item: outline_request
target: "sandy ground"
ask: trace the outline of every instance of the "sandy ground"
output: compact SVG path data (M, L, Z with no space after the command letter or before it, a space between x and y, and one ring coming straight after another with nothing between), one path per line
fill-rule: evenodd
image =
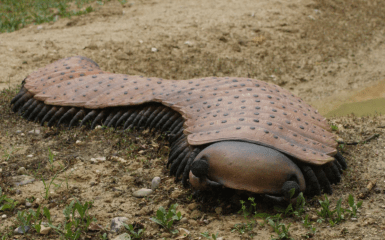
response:
M249 235L230 231L234 224L246 221L237 213L240 207L237 199L212 201L208 205L199 199L191 199L192 190L183 188L170 177L165 166L168 153L167 144L158 136L151 136L147 133L117 133L101 130L89 131L84 129L64 130L42 127L22 119L11 112L8 103L19 83L31 72L58 59L75 55L84 55L96 61L104 71L176 79L185 79L207 76L234 76L258 78L281 86L288 89L316 107L325 114L344 103L366 100L383 96L381 89L385 75L384 13L385 5L382 1L334 1L330 0L260 1L233 0L210 1L151 1L143 0L122 4L112 1L91 14L37 26L33 25L16 32L0 34L0 89L14 89L3 91L0 109L1 185L11 197L21 202L33 196L42 199L41 204L48 206L57 224L63 220L62 210L72 197L95 202L91 212L102 226L109 227L112 217L126 216L130 223L139 222L145 226L146 239L158 239L169 236L149 220L159 207L176 203L187 220L177 225L191 231L190 239L199 239L201 232L217 233L226 239L252 239ZM349 165L341 184L334 186L335 193L331 196L333 206L341 196L345 205L348 194L356 196L369 181L377 181L377 189L366 198L357 220L348 220L334 227L324 223L314 223L317 229L314 239L383 239L385 227L384 214L385 203L384 186L384 137L381 135L367 143L344 147L343 152ZM370 117L349 117L330 119L338 128L338 134L346 142L362 140L374 134L384 133L385 118L378 115ZM9 188L11 176L17 176L19 167L26 167L26 175L47 179L58 173L57 183L63 184L52 189L49 200L44 200L44 186L40 180L24 186ZM150 198L140 199L130 196L133 190L150 186L151 178L161 176L161 187ZM301 239L308 231L298 219L286 218L284 223L292 223L290 231L294 239ZM0 220L0 231L10 231L14 229L15 212L7 212L7 218ZM254 239L269 239L274 234L267 226L254 228ZM316 199L309 199L308 213L313 216L318 207ZM48 163L48 148L54 151L56 164L53 169ZM106 161L92 164L90 158L107 157ZM54 239L59 236L52 233L42 239ZM259 211L273 212L262 204ZM28 134L32 129L39 129L41 134ZM90 237L99 240L100 233L92 233ZM110 158L117 155L125 160L121 162ZM39 235L31 235L26 239L39 239ZM25 208L21 203L17 210Z

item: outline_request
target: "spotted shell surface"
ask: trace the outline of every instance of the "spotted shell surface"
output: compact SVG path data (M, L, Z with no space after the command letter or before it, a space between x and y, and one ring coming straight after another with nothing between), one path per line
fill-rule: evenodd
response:
M194 146L226 140L239 140L251 142L271 147L287 154L301 161L314 165L321 165L334 160L333 156L337 153L335 136L331 131L326 119L319 114L316 109L305 103L300 99L281 87L258 80L247 78L228 77L218 78L214 77L185 80L166 80L158 78L151 78L108 73L101 70L97 64L86 58L78 56L60 60L28 76L25 80L24 87L33 94L35 99L42 101L48 105L82 107L92 109L99 109L113 107L138 105L150 102L158 102L179 112L185 120L185 132L189 144Z

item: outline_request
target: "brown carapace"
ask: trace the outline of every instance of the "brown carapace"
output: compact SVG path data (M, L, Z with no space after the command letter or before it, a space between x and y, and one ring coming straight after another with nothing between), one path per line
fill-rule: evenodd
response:
M336 151L337 143L325 119L312 107L280 86L249 78L214 77L185 80L169 80L103 72L96 63L85 57L78 56L59 60L31 74L24 80L19 94L12 100L13 110L29 120L48 122L48 126L55 124L64 124L69 126L84 125L90 122L91 129L100 123L110 127L135 128L154 128L168 133L171 148L168 165L172 174L176 175L177 181L182 174L183 184L203 189L209 186L222 186L259 193L270 194L287 199L287 190L292 187L309 194L332 193L330 184L340 182L342 170L346 168L345 159Z

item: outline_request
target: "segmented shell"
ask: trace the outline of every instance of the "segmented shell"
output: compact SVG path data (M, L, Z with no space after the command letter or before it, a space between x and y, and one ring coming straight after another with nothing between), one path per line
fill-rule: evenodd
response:
M258 80L247 78L218 78L214 77L188 80L165 80L158 78L150 78L108 73L101 71L97 64L84 57L73 57L58 61L32 74L26 78L24 87L34 94L34 98L50 105L80 107L95 109L122 106L138 105L149 102L159 102L179 112L185 120L185 132L189 145L200 145L225 140L242 140L256 143L274 148L307 163L321 165L334 160L337 144L326 120L311 106L281 87Z

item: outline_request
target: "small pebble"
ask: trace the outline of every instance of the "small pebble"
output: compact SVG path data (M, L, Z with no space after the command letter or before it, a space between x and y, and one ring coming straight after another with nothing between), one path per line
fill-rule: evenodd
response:
M32 134L39 135L40 134L40 130L39 129L35 129L30 131L27 133Z
M78 145L82 145L84 143L82 141L78 140L76 140L75 144Z
M25 136L25 134L23 133L19 134L22 136Z
M34 156L31 154L29 155L27 155L27 157L32 158Z
M5 215L4 213L1 217L4 219L7 217L6 213Z
M98 125L94 128L97 129L102 129L102 126L100 125Z
M188 219L185 217L183 217L180 221L180 223L188 223Z
M31 183L35 180L33 177L26 175L17 175L19 176L15 176L11 177L11 181L14 187L15 186L20 186L25 185Z
M152 195L153 190L151 189L147 189L143 188L138 190L134 192L133 191L133 196L139 198L145 197L150 195L151 193Z
M196 209L195 210L191 212L190 217L190 218L194 219L198 219L198 218L202 217L203 213Z
M43 225L41 225L40 234L45 235L47 235L50 231L52 228L50 227L46 227Z
M187 41L183 44L187 45L191 47L193 44L192 42L188 41Z
M221 214L222 212L222 208L221 207L217 207L216 209L215 207L215 211L217 214Z
M198 204L196 203L192 203L187 206L189 210L193 211L194 210L198 207Z
M112 239L113 240L127 240L131 239L129 234L128 233L125 233L121 234Z
M158 51L157 48L153 48L155 47L151 48L152 53L153 52L157 52Z
M171 234L167 232L165 232L161 234L161 237L164 238L170 238L171 236Z
M35 201L36 204L40 205L42 202L43 201L39 198L36 198Z
M16 133L17 134L23 133L22 132L21 130L17 130Z
M92 158L89 160L93 163L96 163L106 161L106 157L97 157L96 158Z
M26 207L31 207L32 205L33 204L27 201L25 204Z
M161 179L159 178L161 177L155 177L152 179L151 188L153 190L154 190L158 188L160 184Z
M31 228L28 226L23 226L25 227L19 226L21 227L16 228L14 231L15 234L23 234L27 232L29 232L27 231Z
M28 173L27 172L25 168L26 167L20 167L17 171L18 174L21 175Z
M117 232L119 231L122 226L123 228L123 223L127 221L129 219L125 217L116 217L111 220L111 226L110 228L111 232Z

